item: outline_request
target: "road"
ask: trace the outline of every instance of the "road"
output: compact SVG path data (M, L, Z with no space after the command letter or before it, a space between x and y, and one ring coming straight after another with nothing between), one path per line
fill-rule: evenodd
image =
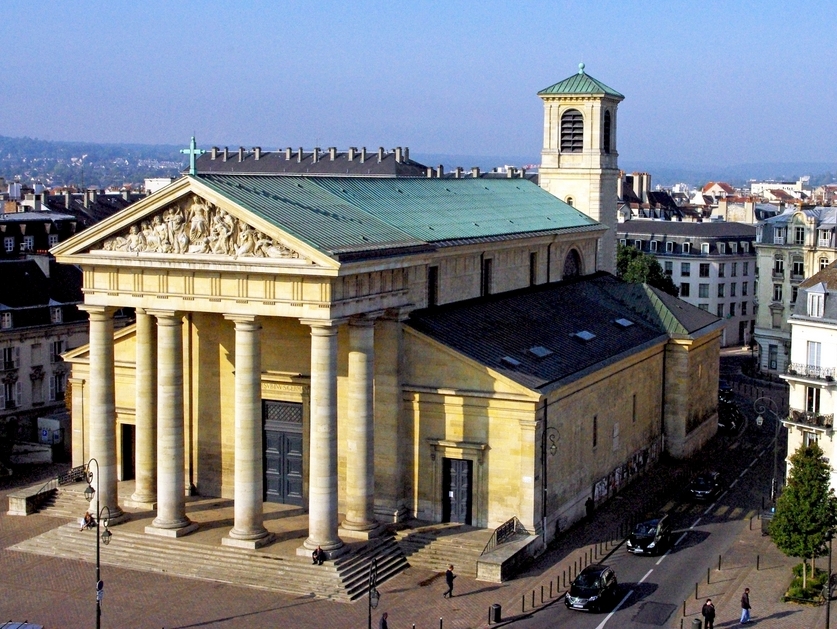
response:
M512 623L516 629L534 629L559 627L563 629L647 629L651 626L678 627L683 614L683 602L687 600L692 610L695 605L695 583L701 600L719 595L727 585L717 571L719 557L730 552L742 527L760 526L759 519L749 520L760 511L763 497L769 494L773 463L772 429L769 436L755 428L753 421L748 421L743 433L727 440L726 450L730 455L708 463L704 467L721 471L722 492L712 504L693 503L684 490L658 509L669 514L673 521L674 543L669 551L658 557L633 556L621 546L603 562L613 567L620 583L615 608L603 613L585 613L567 609L562 599L532 616ZM707 568L710 581L707 585Z

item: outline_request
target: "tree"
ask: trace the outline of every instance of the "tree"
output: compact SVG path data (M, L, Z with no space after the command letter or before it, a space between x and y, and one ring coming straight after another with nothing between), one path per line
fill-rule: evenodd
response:
M815 442L810 445L801 447L790 457L791 467L787 484L776 504L776 510L769 529L771 536L779 549L787 556L803 558L803 588L807 587L807 570L804 560L811 558L813 563L816 557L826 555L828 539L833 535L837 519L837 498L830 484L830 465L823 457L823 451Z
M676 297L679 297L679 290L668 275L664 272L658 261L653 256L646 254L631 246L624 246L620 245L617 249L617 277L625 281L633 283L646 283Z

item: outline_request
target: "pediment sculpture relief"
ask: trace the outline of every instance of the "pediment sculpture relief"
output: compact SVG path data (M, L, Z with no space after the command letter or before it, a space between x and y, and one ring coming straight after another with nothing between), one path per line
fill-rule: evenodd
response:
M194 195L187 202L173 205L136 224L130 226L127 232L104 241L101 248L106 251L147 252L174 254L212 254L233 257L250 257L304 259L299 253L254 228L243 221Z

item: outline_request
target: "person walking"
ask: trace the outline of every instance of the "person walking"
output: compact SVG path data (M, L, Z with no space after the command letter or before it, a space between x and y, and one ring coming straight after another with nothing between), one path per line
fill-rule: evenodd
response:
M704 629L714 629L714 620L716 615L716 611L711 599L707 599L701 610L702 615L704 618Z
M744 592L741 598L741 605L742 611L741 613L740 624L745 624L750 622L750 613L751 607L749 597L750 588L745 588Z
M388 621L387 623L388 613L384 612L380 620L379 625L379 629L388 629Z
M448 598L453 598L453 586L454 580L456 576L453 572L454 567L451 563L445 573L445 579L448 589L443 595L443 597Z

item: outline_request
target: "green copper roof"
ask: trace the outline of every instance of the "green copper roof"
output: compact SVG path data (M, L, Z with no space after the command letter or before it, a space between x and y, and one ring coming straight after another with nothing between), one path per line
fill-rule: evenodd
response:
M597 222L525 179L457 179L263 176L255 175L213 175L197 175L198 180L242 207L321 251L331 255L394 248L421 248L460 240L505 237L542 231L600 229Z
M584 64L580 63L578 73L538 92L539 95L562 94L578 94L605 95L620 99L624 99L623 95L590 76L584 72Z

